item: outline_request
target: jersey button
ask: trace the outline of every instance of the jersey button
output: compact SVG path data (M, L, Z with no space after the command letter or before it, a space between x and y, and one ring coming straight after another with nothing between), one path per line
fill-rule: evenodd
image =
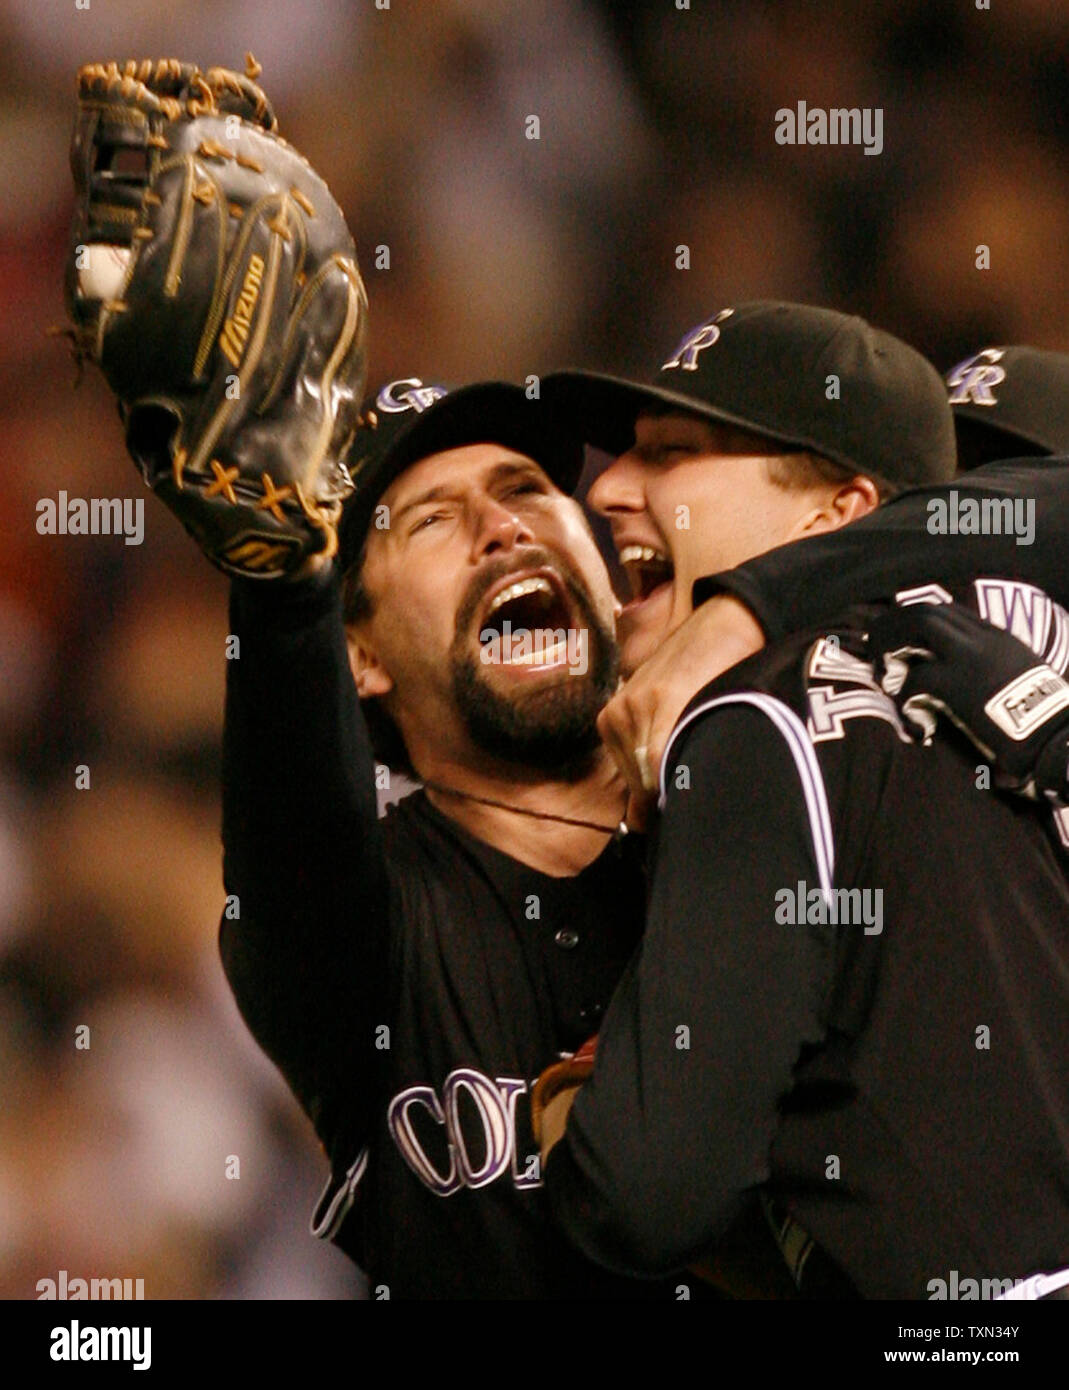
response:
M579 1016L584 1023L590 1023L599 1020L604 1013L604 1006L599 1003L594 1003L580 1009Z
M563 949L572 949L578 944L579 938L578 933L571 929L567 928L562 928L556 932L554 939L557 945Z

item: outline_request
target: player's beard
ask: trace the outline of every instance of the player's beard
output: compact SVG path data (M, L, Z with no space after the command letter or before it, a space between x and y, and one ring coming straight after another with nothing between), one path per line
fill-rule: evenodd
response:
M474 744L497 759L565 774L581 775L600 742L596 727L597 716L617 688L619 668L617 648L611 626L599 616L586 585L556 557L546 553L533 556L528 563L551 565L560 574L573 606L573 621L586 630L587 668L582 675L571 672L554 682L539 682L506 693L489 683L485 666L471 651L471 627L483 595L507 570L487 573L466 597L457 618L456 633L450 652L453 693L458 711Z

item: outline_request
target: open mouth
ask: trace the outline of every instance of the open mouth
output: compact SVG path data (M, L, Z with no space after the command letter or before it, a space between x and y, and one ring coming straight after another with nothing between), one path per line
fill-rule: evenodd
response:
M478 629L480 644L493 644L497 657L495 664L535 667L557 666L568 660L568 633L575 625L573 605L559 577L554 572L543 572L505 581L489 596Z
M618 558L627 578L631 594L628 608L646 601L656 592L673 581L674 575L673 565L664 553L644 544L628 544L619 549Z

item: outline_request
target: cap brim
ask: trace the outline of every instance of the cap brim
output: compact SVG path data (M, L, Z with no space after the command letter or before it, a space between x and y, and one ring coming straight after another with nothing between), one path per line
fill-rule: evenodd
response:
M953 411L959 470L965 472L992 462L1023 457L1049 457L1056 453L1046 442L1023 431L997 424L987 416L977 414L970 410L953 406Z
M742 429L750 433L798 448L810 448L810 441L802 437L773 432L743 415L730 412L683 393L654 386L641 385L610 375L584 371L565 371L551 374L542 380L543 399L584 442L613 455L621 455L634 445L634 421L644 410L669 408Z
M993 419L990 408L968 404L956 405L951 406L956 430L960 433L959 422L968 422L968 425L989 434L994 438L1004 442L1008 448L1016 444L1023 444L1049 454L1058 452L1044 436L1042 429L1032 430L1027 427L1009 423L1002 418ZM1005 457L1013 456L1007 453Z

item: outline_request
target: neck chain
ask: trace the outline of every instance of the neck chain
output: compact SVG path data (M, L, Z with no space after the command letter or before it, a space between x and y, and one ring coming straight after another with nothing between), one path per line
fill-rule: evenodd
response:
M620 840L630 832L625 820L621 819L616 827L584 819L568 817L513 805L502 801L450 787L421 778L423 786L441 794L465 799L539 820L551 821L567 825L594 830Z

